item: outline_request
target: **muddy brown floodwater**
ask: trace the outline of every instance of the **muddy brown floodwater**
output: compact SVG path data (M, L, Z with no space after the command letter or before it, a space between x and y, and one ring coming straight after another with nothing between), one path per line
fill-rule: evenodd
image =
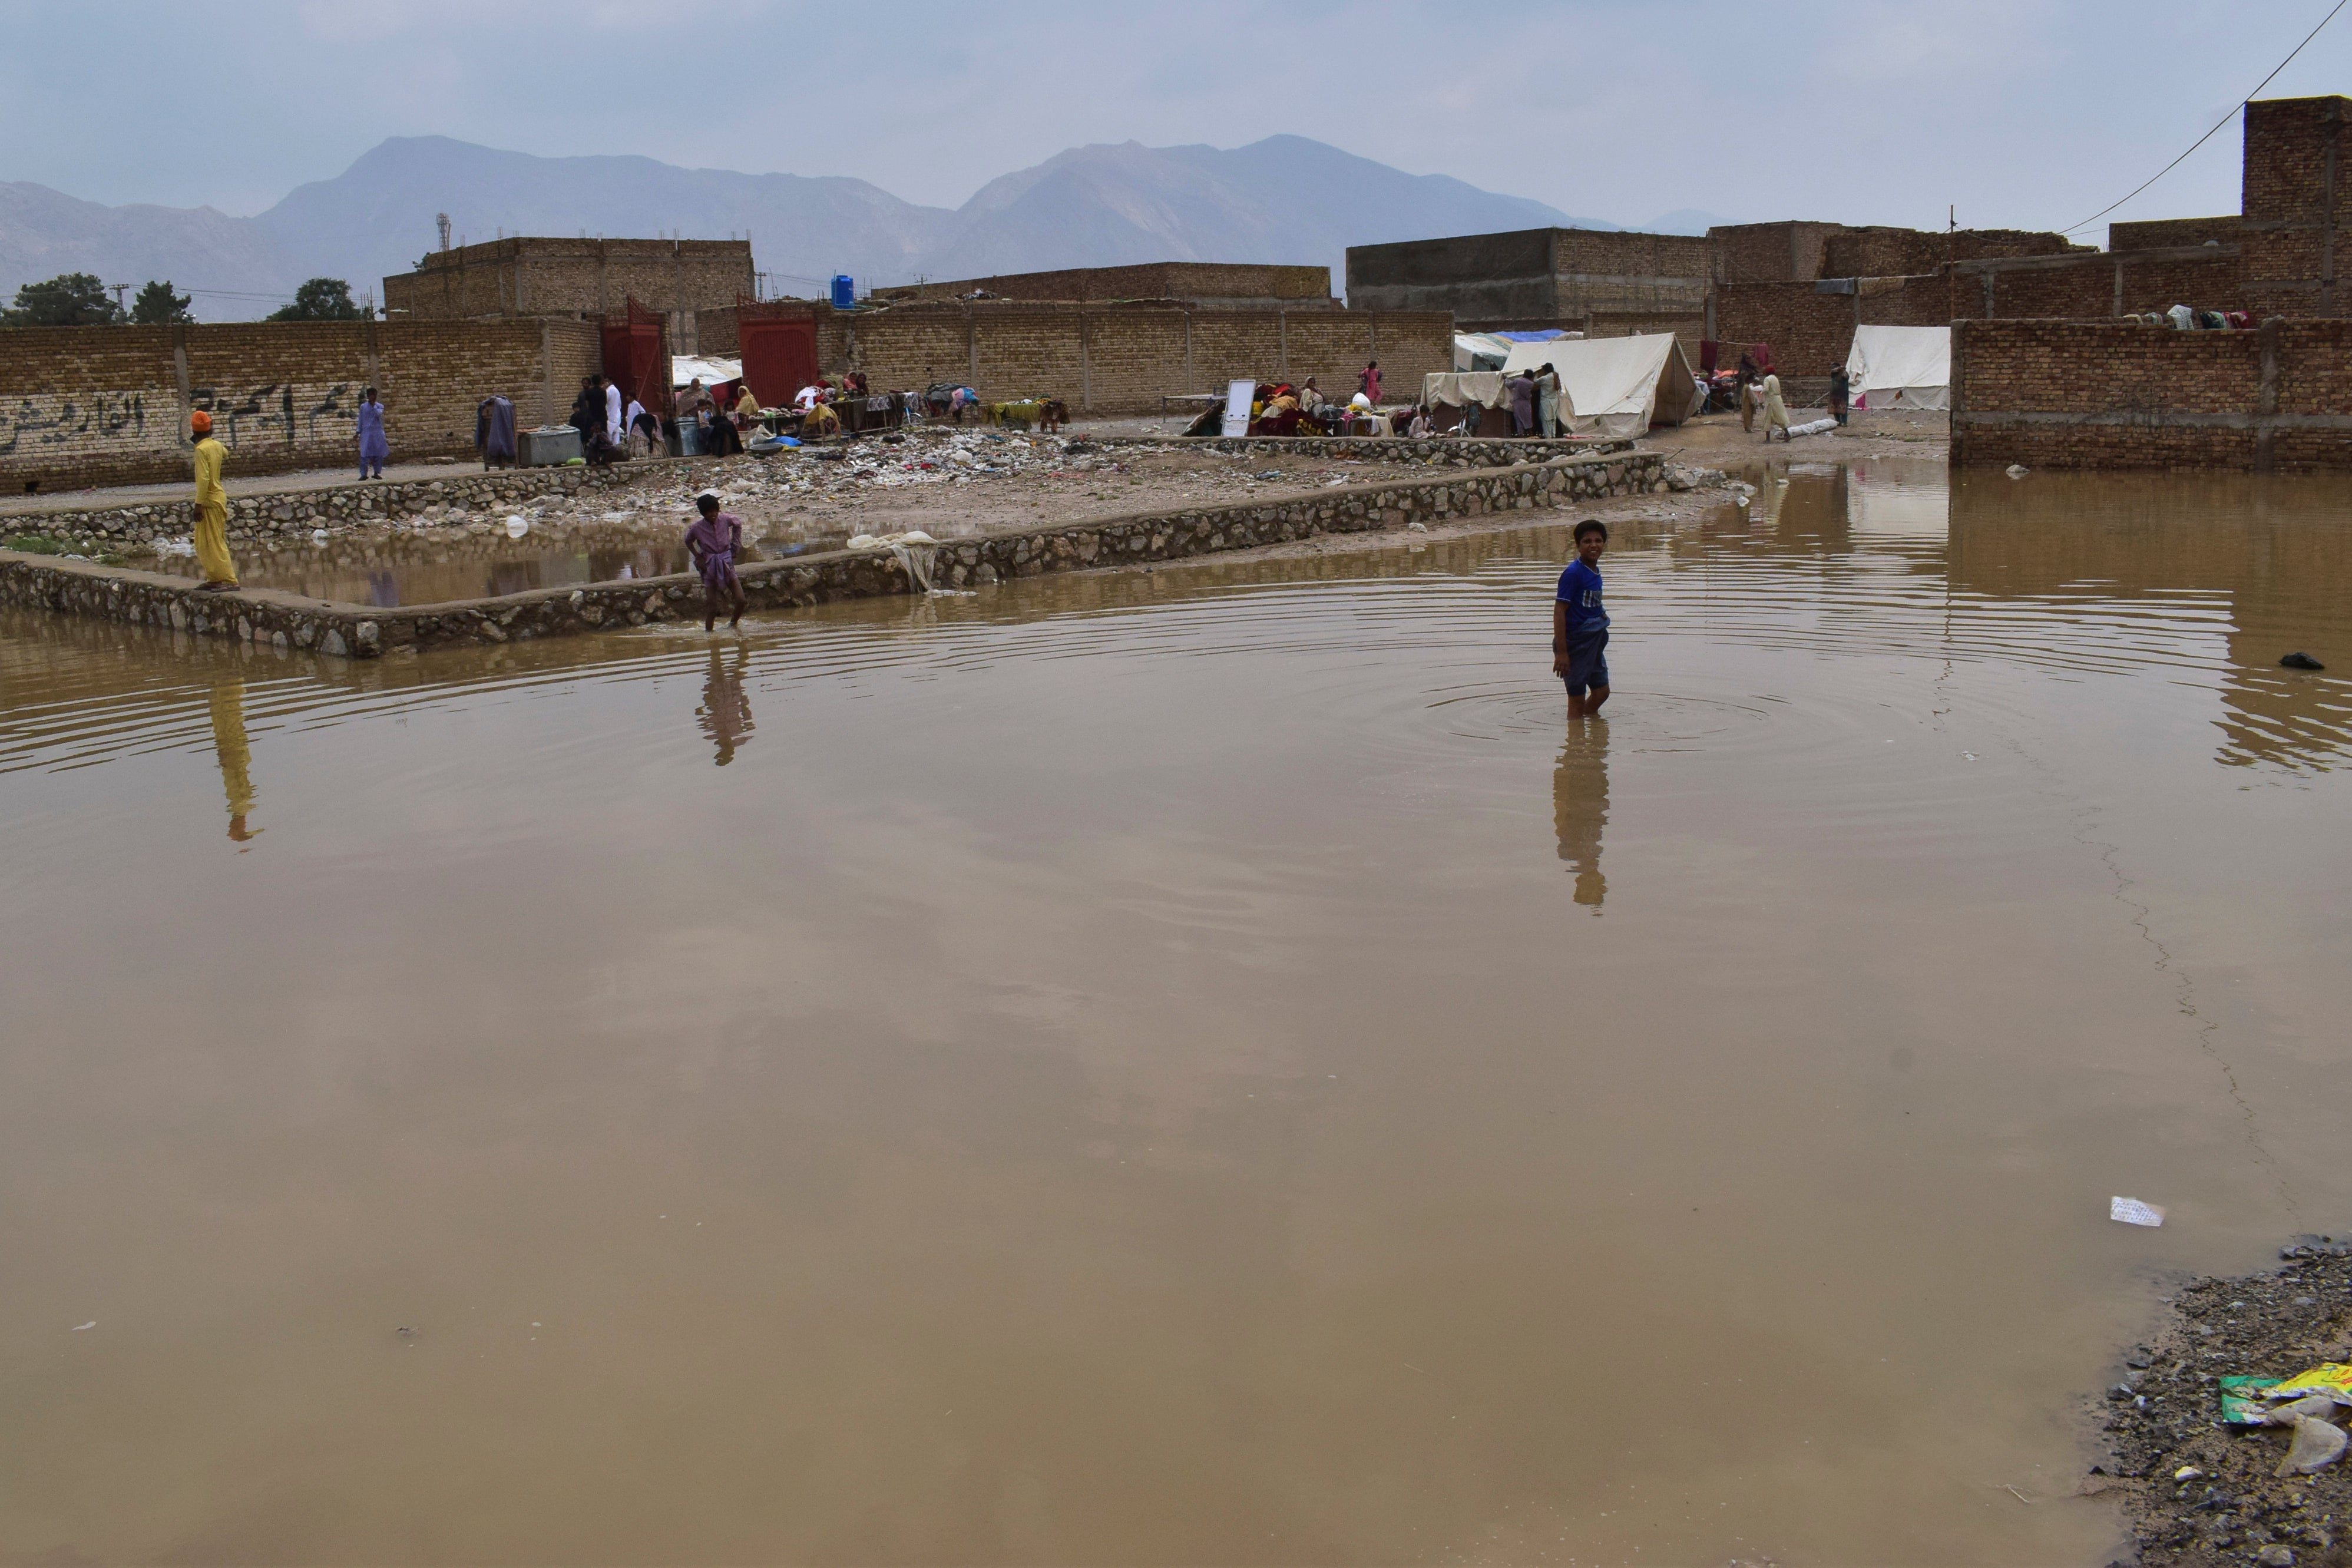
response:
M0 1560L28 1563L2104 1563L2119 1539L2111 1499L2067 1496L2098 1449L2089 1404L2183 1271L2244 1272L2294 1232L2352 1227L2341 1108L2352 933L2352 530L2329 483L1973 475L1895 460L1774 472L1754 509L1623 525L1607 558L1617 696L1604 722L1571 731L1544 646L1562 525L1012 584L964 597L862 602L756 621L740 640L665 629L350 668L79 624L0 623ZM2110 1224L2113 1194L2167 1205L2160 1231Z

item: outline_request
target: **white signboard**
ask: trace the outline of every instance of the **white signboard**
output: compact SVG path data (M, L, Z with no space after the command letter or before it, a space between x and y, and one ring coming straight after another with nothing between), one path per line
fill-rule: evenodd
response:
M1245 436L1248 432L1251 417L1251 411L1256 384L1254 379L1239 379L1230 382L1222 425L1222 434L1227 437Z

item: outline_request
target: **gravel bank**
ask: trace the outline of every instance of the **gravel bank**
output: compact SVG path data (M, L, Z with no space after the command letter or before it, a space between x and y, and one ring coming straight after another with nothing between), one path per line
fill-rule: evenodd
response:
M2278 1272L2240 1279L2198 1279L2176 1296L2171 1321L2160 1335L2130 1352L2101 1405L2111 1458L2093 1469L2082 1490L2120 1492L2138 1563L2151 1566L2231 1564L2352 1566L2352 1463L2342 1460L2312 1475L2273 1476L2290 1438L2286 1429L2224 1427L2220 1422L2219 1379L2226 1375L2290 1377L2323 1362L2352 1358L2352 1241L2314 1236L2286 1247Z

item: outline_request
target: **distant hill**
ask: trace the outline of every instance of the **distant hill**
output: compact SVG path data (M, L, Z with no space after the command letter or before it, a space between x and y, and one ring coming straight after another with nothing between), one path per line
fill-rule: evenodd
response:
M12 301L17 286L69 272L91 272L107 283L124 282L135 289L149 279L170 279L182 288L201 279L240 292L289 295L295 284L274 241L250 219L231 217L208 207L182 209L143 205L105 207L30 183L0 183L0 302ZM198 313L209 319L239 319L268 312L269 301L211 299L198 304Z
M382 277L408 270L436 242L435 214L449 213L455 237L476 242L506 234L715 237L748 234L772 291L809 294L836 271L873 283L1164 260L1224 260L1327 265L1342 279L1347 245L1546 226L1620 226L1437 175L1414 175L1300 136L1276 135L1238 149L1101 144L1075 148L988 184L958 210L913 205L860 179L688 169L635 156L535 157L437 137L391 138L334 178L302 185L257 217L234 218L210 209L96 205L31 184L0 184L0 300L24 283L78 269L135 285L153 277L201 290L194 310L202 320L251 319L272 307L235 294L284 295L310 275L346 277L358 293L380 293Z
M751 235L759 268L814 281L842 270L859 275L908 272L954 219L947 209L916 206L859 179L685 169L636 156L537 157L436 137L388 139L334 179L302 185L253 221L288 259L295 276L341 275L379 289L382 277L408 270L436 244L435 214L449 213L455 235L474 242L513 234L648 237L677 232L693 238Z
M957 214L947 238L922 259L929 277L971 277L1080 265L1111 265L1171 260L1236 260L1328 266L1343 281L1346 247L1427 237L1560 225L1611 228L1620 226L1570 216L1538 201L1488 193L1450 177L1412 175L1303 137L1281 134L1230 152L1202 145L1153 149L1134 142L1078 147L982 187Z

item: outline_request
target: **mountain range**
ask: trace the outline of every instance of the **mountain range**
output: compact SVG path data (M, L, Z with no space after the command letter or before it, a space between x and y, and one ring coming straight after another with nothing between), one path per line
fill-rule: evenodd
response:
M300 185L263 214L236 218L206 207L104 206L29 183L0 183L0 300L22 284L68 271L94 272L110 284L166 278L194 299L200 320L239 320L261 316L311 276L348 278L355 297L379 292L383 276L410 269L436 242L436 214L450 215L454 244L517 234L719 238L749 235L769 293L817 294L823 279L845 271L866 284L1173 259L1327 264L1341 280L1348 245L1558 225L1612 229L1622 226L1438 175L1414 175L1300 136L1277 135L1235 149L1099 144L1074 148L985 184L958 209L913 205L858 178L688 169L637 156L540 157L431 136L387 139L334 178ZM1659 221L1665 232L1702 232L1711 215L1680 210Z

